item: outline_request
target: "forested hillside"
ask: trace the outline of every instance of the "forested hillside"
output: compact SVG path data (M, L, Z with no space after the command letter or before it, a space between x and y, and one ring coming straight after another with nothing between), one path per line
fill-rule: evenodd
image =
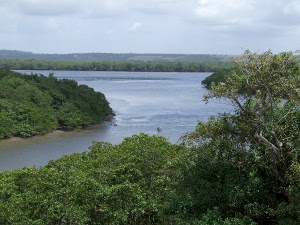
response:
M66 130L78 128L101 122L108 116L112 114L112 110L109 106L109 104L102 93L96 92L91 88L84 85L78 85L76 81L64 79L60 80L56 79L53 74L49 77L35 74L31 75L23 75L15 72L4 70L0 70L0 139L15 136L26 137L38 134L46 133L55 129L61 129Z
M88 152L73 154L51 162L47 166L39 168L26 168L0 173L0 224L37 225L71 224L75 225L126 224L142 225L146 224L239 225L298 225L300 220L300 113L299 109L300 99L300 67L291 52L275 54L269 51L259 55L247 51L242 59L235 66L236 73L231 74L226 81L212 85L209 94L204 97L205 102L217 98L225 98L235 109L211 118L206 122L199 122L195 131L185 135L178 144L172 144L162 137L140 134L126 139L118 145L113 145L95 141ZM24 81L18 77L5 76L0 79L14 79L2 87L16 88L23 83L45 79L44 77L30 76ZM52 82L58 82L54 77L47 81ZM46 101L35 100L41 104ZM59 100L62 95L55 96Z
M232 61L231 56L227 55L222 55L200 54L146 54L124 53L83 53L61 54L36 54L31 52L12 50L0 50L0 59L29 59L44 60L67 61L116 61L149 62L217 62L222 61L227 62Z
M156 54L133 54L93 53L69 54L36 54L29 52L5 50L0 50L0 69L21 70L65 70L98 71L117 71L160 72L215 72L224 69L232 68L233 65L232 58L228 56L202 54L198 55Z
M58 61L46 60L8 59L0 59L0 69L23 70L58 70L91 71L119 71L142 72L208 72L219 71L223 69L227 69L232 67L234 63L228 62L162 62L130 62L108 61Z

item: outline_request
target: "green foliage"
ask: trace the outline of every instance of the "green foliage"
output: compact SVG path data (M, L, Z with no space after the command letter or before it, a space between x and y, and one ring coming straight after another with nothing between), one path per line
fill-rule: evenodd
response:
M78 85L77 82L70 80L59 80L54 77L47 77L40 75L23 75L10 71L0 70L0 139L15 136L27 137L33 135L46 133L55 129L69 129L80 128L85 126L103 121L107 117L113 113L103 94L96 92L92 89L84 85Z
M202 225L244 225L254 225L257 223L252 222L251 219L247 218L233 217L235 218L227 218L223 219L222 216L222 215L218 209L219 208L215 208L211 210L210 210L205 214L201 217L201 219L194 222L193 224Z
M42 60L20 59L0 59L0 69L27 70L64 70L87 71L121 71L144 72L205 72L218 71L222 69L227 69L232 67L232 62L215 62L217 61L207 62L146 62L114 61L62 61Z
M176 223L170 214L174 208L170 203L176 196L176 186L181 179L183 172L191 166L192 152L168 142L165 138L140 134L124 140L121 144L114 146L107 143L94 143L91 147L91 151L87 153L73 154L51 162L38 170L34 168L26 168L0 174L0 224L109 224L171 224Z
M230 75L236 72L235 71L234 69L222 69L222 70L215 72L209 76L207 77L202 81L202 85L203 85L208 88L210 88L212 84L213 83L218 84L222 82L225 82Z
M40 54L29 52L13 50L5 50L1 49L0 52L0 59L24 59L33 60L31 59L40 60L45 60L68 61L119 61L126 62L124 61L145 62L223 62L227 62L232 61L232 57L227 55L222 55L200 54L147 54L125 53L90 53L56 54Z
M235 108L231 112L218 115L205 122L200 122L194 132L185 135L178 144L171 144L164 138L142 134L127 138L119 146L101 142L94 142L89 152L73 154L54 161L50 161L48 165L39 169L27 168L0 173L0 224L144 224L243 225L266 224L276 225L291 224L299 224L300 218L300 113L299 109L300 95L300 67L291 53L273 54L269 51L259 55L247 51L241 61L237 63L235 70L226 81L218 84L212 84L210 93L204 97L207 101L212 98L227 98ZM61 84L64 91L60 93L50 92L52 97L51 104L58 109L69 126L80 124L87 114L75 108L79 104L86 108L83 102L70 101L66 103L65 99L73 99L73 92L66 87L77 87L73 81L63 80ZM30 109L25 105L16 105L10 100L0 99L0 116L4 122L5 132L14 127L14 118L27 121L32 120ZM26 82L45 78L38 76L29 77L25 82L20 79L5 79L5 90L14 90L33 83ZM35 98L35 90L24 96L24 100L29 98L37 104L43 104L49 101L48 97ZM83 90L82 94L92 91L83 86ZM48 82L58 82L53 76ZM44 91L48 88L39 82ZM71 116L70 111L77 112ZM31 123L23 123L25 127Z
M247 51L242 59L236 65L236 72L229 76L225 82L211 85L211 91L205 98L206 102L212 98L226 98L235 108L228 114L222 114L206 123L199 123L197 129L183 139L186 144L194 147L199 153L199 159L191 176L196 177L188 187L193 200L188 213L192 215L202 215L207 210L212 210L216 206L222 218L231 218L239 215L259 224L294 224L299 223L299 194L299 183L298 174L300 138L299 134L300 126L300 113L299 109L300 95L300 68L296 60L290 52L286 53L274 54L269 51L262 54L253 54ZM213 190L213 194L209 193L208 189ZM187 181L191 179L188 174Z

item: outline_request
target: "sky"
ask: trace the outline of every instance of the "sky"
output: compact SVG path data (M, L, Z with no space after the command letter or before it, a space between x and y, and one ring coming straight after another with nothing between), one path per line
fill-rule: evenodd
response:
M195 54L241 54L246 50L263 52L270 49L274 52L289 51L295 51L300 49L300 0L0 0L0 49L31 51L35 53L85 53L90 52L123 53L162 53Z

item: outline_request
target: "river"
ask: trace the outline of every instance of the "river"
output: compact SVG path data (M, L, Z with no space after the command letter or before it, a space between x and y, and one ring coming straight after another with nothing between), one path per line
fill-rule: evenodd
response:
M95 89L97 91L104 93L116 115L112 122L105 122L99 125L83 130L67 132L57 132L47 135L23 139L16 139L0 141L0 171L17 169L26 166L39 166L46 165L49 160L56 159L64 155L79 152L87 151L93 141L103 141L115 144L119 143L126 137L143 132L150 135L159 135L164 136L175 144L183 134L194 130L198 121L206 121L210 116L227 111L231 108L228 105L217 101L213 101L207 104L202 101L203 94L207 93L207 89L201 87L201 81L211 73L173 73L129 72L106 72L84 71L20 71L18 72L29 74L32 72L47 75L53 72L57 78L62 79L63 78L74 79L80 84L84 84ZM157 127L161 127L161 132L157 133Z

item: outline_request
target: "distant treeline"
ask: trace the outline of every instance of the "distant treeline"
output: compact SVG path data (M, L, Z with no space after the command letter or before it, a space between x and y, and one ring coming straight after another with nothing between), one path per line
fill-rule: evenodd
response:
M226 62L233 61L232 56L228 55L197 54L148 54L126 53L81 53L59 54L38 54L30 52L25 51L11 50L0 50L0 59L32 59L39 60L72 61L120 61L143 62L213 62L222 61Z
M234 63L228 62L203 62L199 63L195 62L131 62L109 61L53 61L49 60L17 59L0 59L0 69L21 70L63 70L86 71L121 71L144 72L212 72L219 71L223 69L228 69L232 67Z
M108 116L113 114L112 110L103 93L97 92L85 85L78 85L76 81L65 79L59 80L50 74L50 78L42 75L24 75L10 71L0 70L0 139L16 136L25 137L46 133L56 129L70 130L101 122Z

